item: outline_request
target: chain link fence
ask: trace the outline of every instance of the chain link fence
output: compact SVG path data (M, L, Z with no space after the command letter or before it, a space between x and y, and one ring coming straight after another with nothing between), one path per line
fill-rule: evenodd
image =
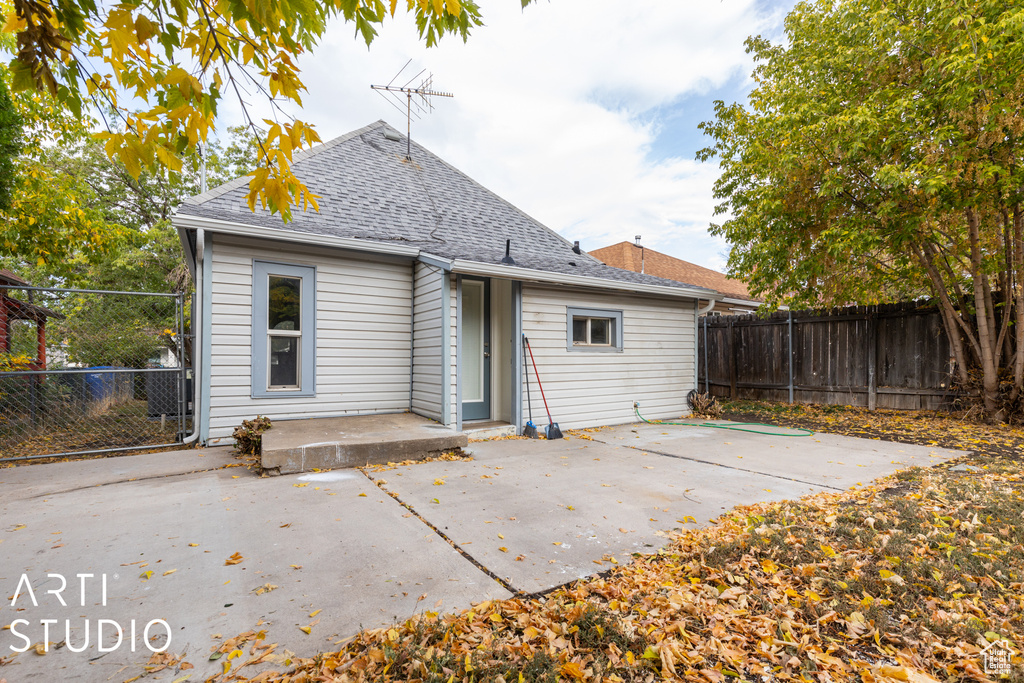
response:
M191 430L191 388L185 361L191 354L185 329L186 305L183 295L42 288L0 285L0 462L171 446L181 442Z

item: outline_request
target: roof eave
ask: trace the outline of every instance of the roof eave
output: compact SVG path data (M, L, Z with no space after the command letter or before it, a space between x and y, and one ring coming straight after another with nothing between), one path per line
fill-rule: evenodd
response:
M358 239L264 227L185 214L177 213L172 218L173 225L179 229L200 229L238 236L265 239L310 245L325 246L363 252L413 258L419 255L419 249L415 247Z
M451 271L459 274L543 283L592 288L690 299L721 300L724 295L710 290L682 287L673 287L604 279L595 277L568 274L504 265L498 265L458 259L451 262Z

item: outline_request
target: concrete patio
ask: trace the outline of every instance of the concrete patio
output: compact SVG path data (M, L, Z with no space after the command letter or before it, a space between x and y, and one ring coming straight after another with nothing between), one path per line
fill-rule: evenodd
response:
M0 628L22 618L29 623L18 627L34 644L43 640L42 619L57 619L48 639L56 645L66 640L77 649L84 640L84 621L92 623L92 644L82 653L63 646L41 657L31 650L14 656L10 648L24 643L9 630L0 630L0 677L9 681L123 681L141 674L150 654L139 634L132 652L126 644L105 654L96 648L95 626L101 618L141 626L158 618L170 625L170 653L183 654L195 670L168 669L147 675L145 680L203 680L221 670L222 662L209 660L211 650L239 632L262 629L279 648L310 657L363 628L383 626L425 610L459 610L481 600L544 590L611 567L612 556L623 565L634 552L653 552L690 516L702 525L735 505L844 489L906 467L931 465L957 455L953 451L826 435L790 438L702 428L625 425L555 442L518 440L472 443L473 462L430 462L381 471L340 470L270 478L258 478L222 449L152 454L84 462L0 469L0 582ZM30 577L38 605L22 595L14 608L10 604L23 575ZM46 592L61 587L54 574L68 579L67 608ZM79 598L79 574L92 574L83 605ZM159 628L151 644L161 647L167 636ZM96 586L106 576L106 604Z

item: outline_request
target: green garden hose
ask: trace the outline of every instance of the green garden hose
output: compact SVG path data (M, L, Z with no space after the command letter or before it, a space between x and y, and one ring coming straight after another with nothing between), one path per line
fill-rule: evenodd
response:
M647 420L639 412L639 404L634 401L634 409L637 416L643 422L654 425L669 425L680 426L703 427L767 435L787 437L805 437L813 435L813 431L800 428L789 428L761 423L747 423L719 424L709 422L695 423L689 423L658 421ZM782 433L775 431L764 431L750 427L766 427L772 429L788 429L794 432L803 432L801 433Z

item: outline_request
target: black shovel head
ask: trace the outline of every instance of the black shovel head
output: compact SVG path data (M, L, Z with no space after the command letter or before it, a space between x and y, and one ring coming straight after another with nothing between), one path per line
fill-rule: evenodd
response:
M561 432L557 423L552 423L547 426L545 435L547 440L553 440L560 439L564 438L562 432Z

